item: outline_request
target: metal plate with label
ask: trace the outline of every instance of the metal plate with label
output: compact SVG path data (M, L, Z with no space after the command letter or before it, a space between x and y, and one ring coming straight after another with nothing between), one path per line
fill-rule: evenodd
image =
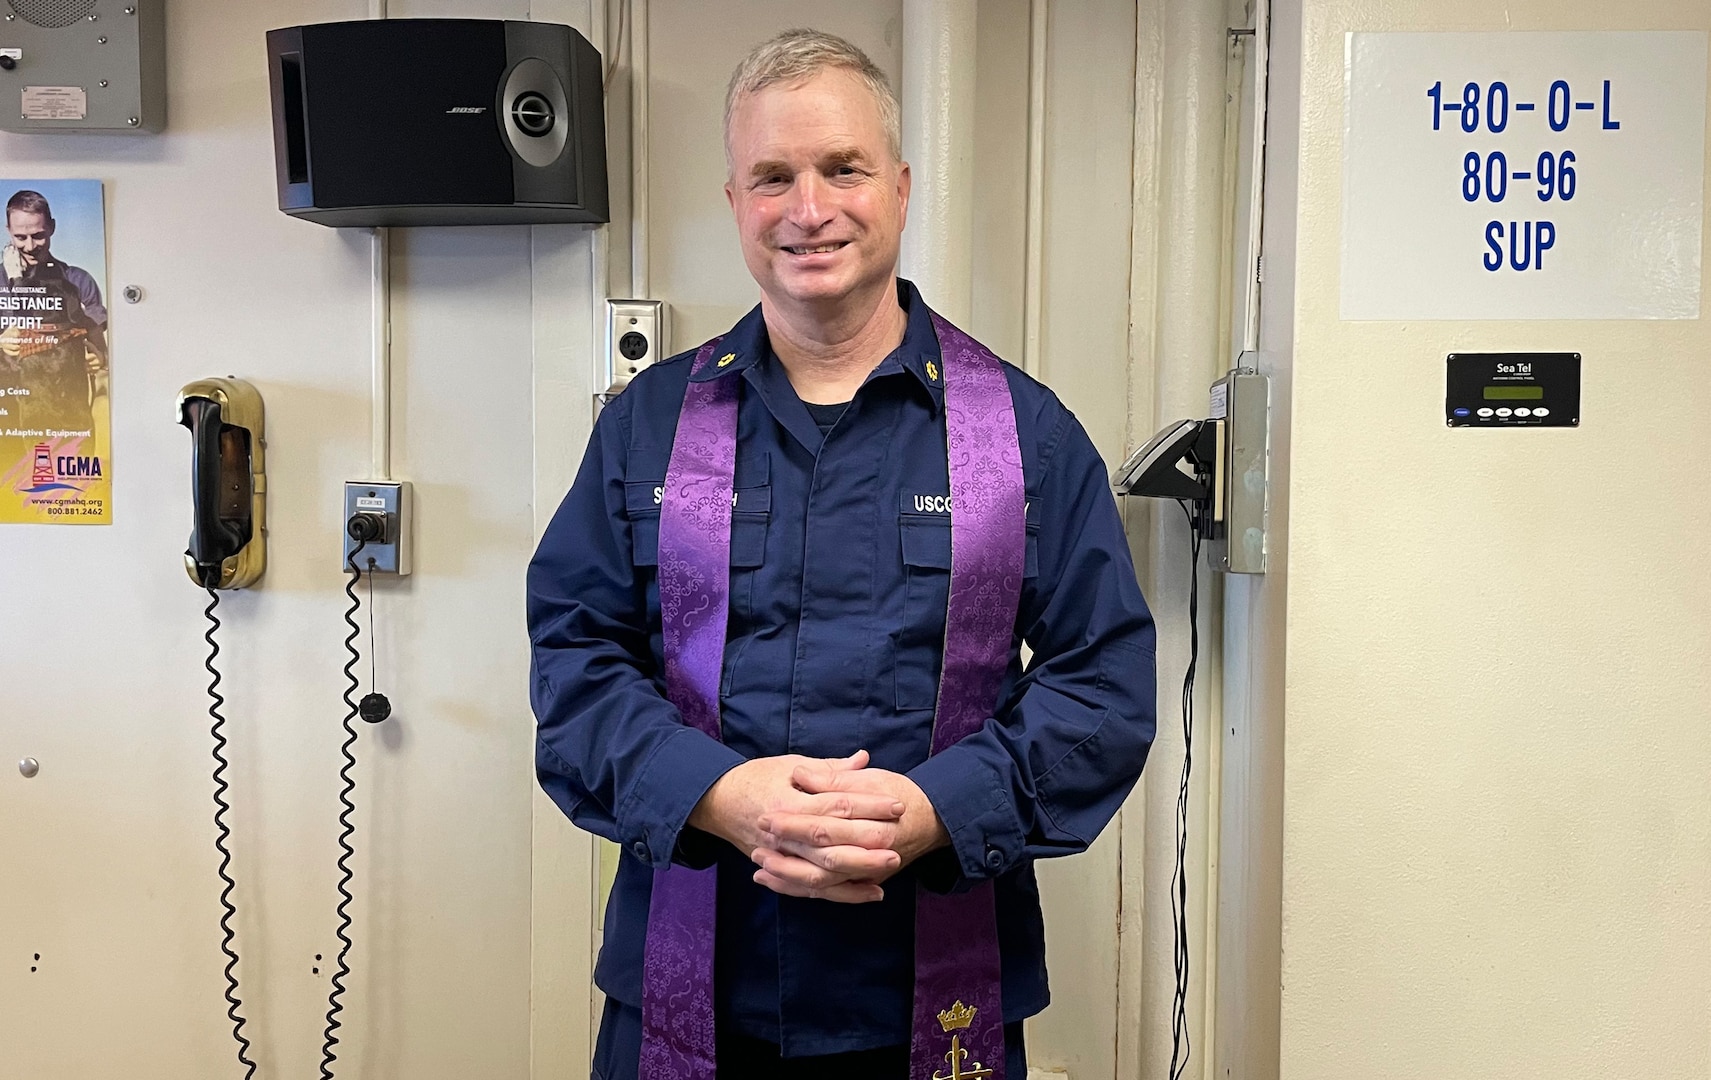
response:
M1510 427L1579 426L1581 353L1482 353L1478 354L1450 354L1447 358L1445 420L1450 427Z
M84 88L75 86L24 86L21 92L21 117L26 120L84 120L88 113L87 93Z

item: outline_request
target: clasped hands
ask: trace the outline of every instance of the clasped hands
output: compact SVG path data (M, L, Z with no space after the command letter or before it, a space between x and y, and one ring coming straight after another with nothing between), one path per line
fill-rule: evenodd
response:
M924 854L949 844L949 837L926 795L905 775L869 767L869 755L862 751L844 759L819 759L793 755L753 759L729 771L712 786L690 815L688 824L732 843L758 866L753 880L779 894L849 903L875 902L883 898L882 883Z

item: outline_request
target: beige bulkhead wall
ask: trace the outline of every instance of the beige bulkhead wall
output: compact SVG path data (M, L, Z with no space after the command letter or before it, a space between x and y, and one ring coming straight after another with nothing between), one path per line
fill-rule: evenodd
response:
M1303 12L1297 286L1289 568L1281 1069L1284 1080L1354 1080L1489 1076L1705 1078L1711 1068L1711 588L1704 540L1711 528L1702 463L1711 452L1711 325L1704 317L1677 321L1340 322L1339 316L1345 34L1353 31L1711 30L1711 8L1699 0L1516 0L1502 5L1476 0L1305 0ZM1482 433L1443 426L1444 356L1454 351L1579 351L1585 358L1579 428Z

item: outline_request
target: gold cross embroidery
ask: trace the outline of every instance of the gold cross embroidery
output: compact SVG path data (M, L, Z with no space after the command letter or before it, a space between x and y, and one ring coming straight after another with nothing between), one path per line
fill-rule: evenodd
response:
M983 1067L979 1061L974 1062L972 1068L964 1070L964 1065L970 1052L960 1046L960 1035L953 1035L951 1051L944 1056L951 1067L948 1074L934 1072L932 1080L985 1080L993 1075L993 1069Z
M980 1061L975 1061L970 1069L964 1068L970 1052L960 1046L960 1031L969 1029L978 1010L973 1007L965 1006L959 999L952 1007L938 1014L937 1018L945 1032L952 1034L951 1050L944 1056L951 1069L948 1074L934 1073L931 1080L985 1080L993 1075L993 1070L984 1067ZM928 372L932 373L933 367L929 361Z
M734 361L737 356L733 353L728 353L721 358L717 363L717 367L722 368L726 367Z
M936 365L931 361L927 361L925 367L926 372L930 381L938 382L939 376Z

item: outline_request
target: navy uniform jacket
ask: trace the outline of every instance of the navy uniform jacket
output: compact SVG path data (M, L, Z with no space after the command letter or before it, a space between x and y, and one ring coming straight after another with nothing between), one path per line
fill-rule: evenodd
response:
M1141 772L1155 729L1154 634L1101 460L1078 421L1049 390L1009 365L1027 494L1026 567L1015 636L1034 650L1028 669L1013 661L994 715L977 734L928 759L940 667L951 555L942 378L937 341L919 293L899 282L909 321L903 344L876 367L829 434L822 435L773 353L757 307L718 346L736 359L699 377L740 379L729 623L721 684L723 744L685 725L665 696L657 582L659 501L693 353L645 369L600 416L580 471L530 564L527 597L539 783L576 824L621 845L595 981L613 999L639 1006L652 870L669 862L720 866L714 991L721 1024L781 1044L786 1057L907 1043L912 984L915 883L944 891L995 878L1006 1021L1033 1015L1048 1004L1043 932L1033 859L1082 852L1114 814ZM953 842L890 879L882 902L853 906L777 895L752 882L753 865L731 846L684 824L701 797L724 772L748 758L788 754L838 758L866 748L874 766L910 775L931 801Z

